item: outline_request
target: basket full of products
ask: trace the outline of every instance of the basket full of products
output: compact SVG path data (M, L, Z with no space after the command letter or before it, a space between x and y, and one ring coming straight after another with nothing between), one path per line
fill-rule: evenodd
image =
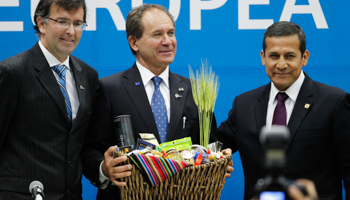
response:
M220 142L210 143L207 149L199 145L192 145L190 137L181 139L160 144L159 146L147 142L139 139L135 148L130 147L117 149L114 153L115 157L127 155L128 159L119 165L129 164L133 165L130 176L119 179L126 182L126 186L119 187L121 199L134 200L161 199L167 200L170 199L220 199L220 195L225 183L225 178L226 168L232 155L224 155L220 152L222 145Z

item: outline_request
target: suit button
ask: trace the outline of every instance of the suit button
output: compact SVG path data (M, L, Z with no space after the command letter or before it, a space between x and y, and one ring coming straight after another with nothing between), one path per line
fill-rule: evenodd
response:
M67 190L68 197L69 196L71 195L70 190Z
M68 166L71 167L72 165L71 161L68 161Z

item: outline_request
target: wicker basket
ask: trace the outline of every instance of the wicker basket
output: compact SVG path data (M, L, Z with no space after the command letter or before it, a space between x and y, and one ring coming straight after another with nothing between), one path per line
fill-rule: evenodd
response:
M146 182L141 172L130 159L120 164L122 165L129 164L133 165L130 176L120 179L120 181L125 181L127 186L119 187L121 200L167 200L171 199L175 200L178 199L185 200L199 199L218 200L220 199L220 195L225 183L225 176L227 164L232 157L229 154L222 159L209 163L196 166L190 166L185 168L180 172L174 176L166 180L158 185L153 187ZM119 154L114 156L120 156Z

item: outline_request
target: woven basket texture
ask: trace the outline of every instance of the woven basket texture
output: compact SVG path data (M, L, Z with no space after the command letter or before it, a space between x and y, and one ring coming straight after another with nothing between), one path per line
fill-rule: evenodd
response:
M134 165L130 158L119 165L131 164L133 167L131 171L131 175L119 180L127 182L125 187L119 187L120 193L120 198L123 200L192 200L196 199L205 200L220 200L220 195L226 181L225 180L226 168L232 157L231 155L225 155L224 158L218 160L210 163L194 166L190 166L185 168L180 172L174 176L166 180L158 185L153 187L147 183L138 167ZM115 154L115 156L122 156L119 154Z

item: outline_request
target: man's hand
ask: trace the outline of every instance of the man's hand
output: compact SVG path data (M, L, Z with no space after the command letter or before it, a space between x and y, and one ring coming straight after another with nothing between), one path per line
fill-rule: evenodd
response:
M127 182L120 182L116 179L126 177L131 175L130 169L131 171L132 167L130 164L121 166L115 166L118 164L122 162L127 160L127 156L123 156L115 158L113 158L113 151L117 149L119 147L115 146L111 146L105 153L104 156L104 160L102 164L102 170L103 174L107 177L117 186L125 186Z
M234 170L235 169L231 166L233 166L233 162L232 159L231 159L227 166L227 172L225 176L226 178L230 178L231 176L231 174ZM225 155L230 155L232 154L232 150L228 148L229 149L225 149L221 152Z
M306 190L308 194L308 196L306 196L301 192L299 188L294 185L289 186L288 191L290 197L295 200L314 200L318 199L318 197L315 185L314 184L311 180L303 179L300 179L296 180L296 183L304 187Z

